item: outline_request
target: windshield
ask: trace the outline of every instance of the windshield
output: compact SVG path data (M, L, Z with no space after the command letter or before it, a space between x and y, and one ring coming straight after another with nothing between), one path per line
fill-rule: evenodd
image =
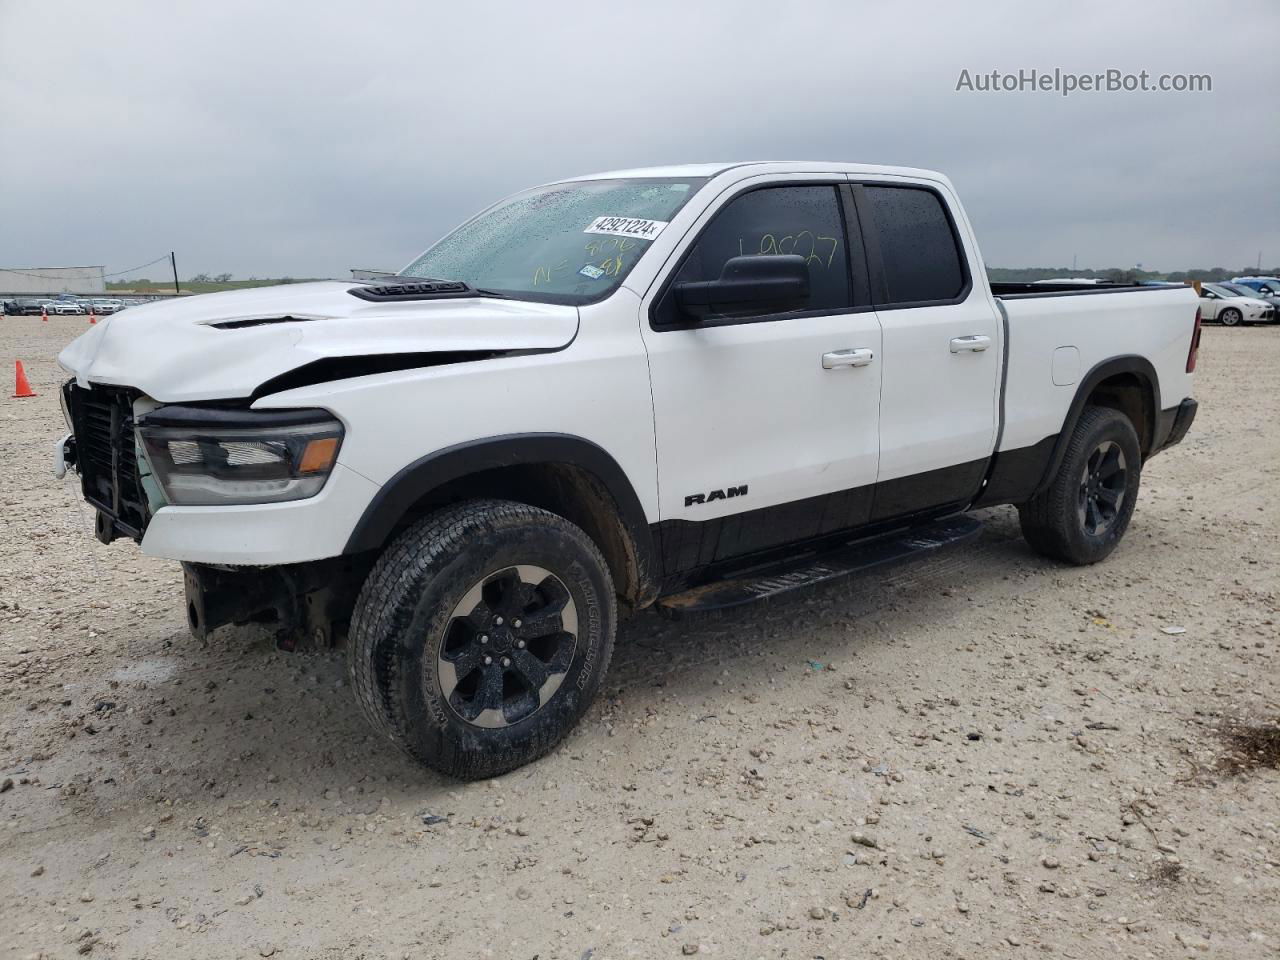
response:
M401 272L401 276L463 281L476 288L517 298L578 305L596 301L615 290L671 218L706 180L702 178L674 179L613 179L562 183L526 191L487 210L445 237Z

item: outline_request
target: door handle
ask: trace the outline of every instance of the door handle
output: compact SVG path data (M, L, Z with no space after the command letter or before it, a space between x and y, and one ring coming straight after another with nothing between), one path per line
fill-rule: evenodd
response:
M950 339L950 353L955 354L962 352L983 352L990 346L991 337L983 335L970 335Z
M849 348L823 353L822 358L822 367L829 370L841 367L859 367L866 366L872 363L874 359L874 352L868 348Z

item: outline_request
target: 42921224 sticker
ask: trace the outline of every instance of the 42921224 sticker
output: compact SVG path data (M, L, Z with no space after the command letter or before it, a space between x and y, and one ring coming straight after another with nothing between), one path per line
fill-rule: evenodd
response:
M647 219L609 216L596 217L583 233L619 236L645 240L652 240L657 237L668 222Z

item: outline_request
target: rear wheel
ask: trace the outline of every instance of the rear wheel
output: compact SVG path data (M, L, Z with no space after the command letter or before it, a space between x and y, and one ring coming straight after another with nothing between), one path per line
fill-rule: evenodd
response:
M1126 531L1135 506L1140 482L1141 452L1136 431L1127 417L1110 408L1086 407L1071 436L1060 469L1047 489L1018 508L1023 535L1036 552L1064 562L1081 565L1099 562L1113 551Z
M1219 317L1220 322L1226 326L1235 326L1241 324L1243 318L1241 311L1235 308L1228 308L1223 310Z
M583 531L560 516L524 504L480 499L448 508L417 522L398 537L377 562L359 596L352 619L349 665L353 687L369 721L415 759L445 774L467 780L495 776L539 758L558 743L587 709L607 670L614 637L616 605L610 573L597 547Z

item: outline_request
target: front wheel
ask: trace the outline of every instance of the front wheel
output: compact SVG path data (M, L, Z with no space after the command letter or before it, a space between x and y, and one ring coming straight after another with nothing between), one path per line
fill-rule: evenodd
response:
M1086 407L1071 435L1060 469L1048 488L1017 509L1025 540L1040 554L1068 563L1085 566L1102 560L1114 550L1125 533L1135 506L1140 484L1141 452L1136 431L1128 418L1116 410L1100 407Z
M522 504L495 500L476 500L446 508L411 525L391 544L373 568L356 602L350 633L349 666L353 688L370 723L410 755L435 770L462 780L500 775L544 755L566 735L589 706L608 668L616 623L616 601L609 570L598 548L581 529L558 515Z
M1241 324L1243 318L1240 310L1233 308L1223 310L1219 317L1220 322L1225 326L1235 326Z

